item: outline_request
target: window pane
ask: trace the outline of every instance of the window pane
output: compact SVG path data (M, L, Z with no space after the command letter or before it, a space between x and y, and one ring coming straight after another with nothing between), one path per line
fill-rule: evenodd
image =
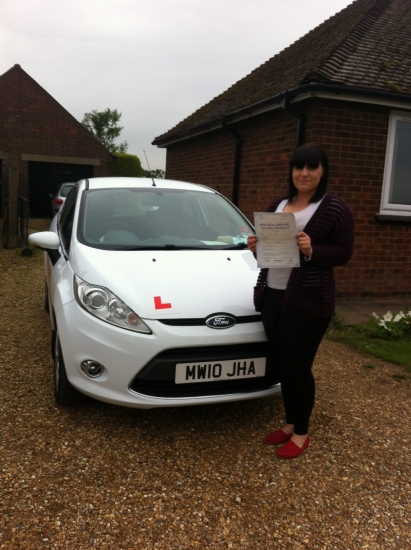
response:
M65 185L61 188L60 192L60 196L63 197L67 197L73 187L73 185Z
M69 251L75 210L77 197L77 190L75 187L72 192L63 204L60 217L60 233L64 244L67 251Z
M393 157L393 161L392 176L390 190L389 203L403 205L411 205L411 123L397 120L395 136L395 143Z
M138 249L167 248L223 248L229 246L246 244L247 237L253 230L246 219L228 202L218 195L213 193L184 190L139 188L117 188L112 189L89 190L84 193L79 233L80 242L98 248L121 248L134 247Z

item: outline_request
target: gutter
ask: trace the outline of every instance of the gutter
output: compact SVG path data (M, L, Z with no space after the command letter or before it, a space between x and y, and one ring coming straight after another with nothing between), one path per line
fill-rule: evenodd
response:
M286 97L282 102L282 106L283 110L290 112L297 120L296 144L296 148L297 148L304 144L305 140L306 120L306 115L300 111L296 109L290 105L290 98Z
M388 101L409 102L411 109L411 94L407 94L378 90L372 90L355 86L347 86L339 84L334 84L315 82L301 85L291 89L282 91L270 97L227 114L224 118L227 122L241 116L252 116L262 109L271 110L275 104L279 109L285 100L290 104L297 96L305 93L324 92L332 93L336 95L345 94L350 94L362 97L367 97L381 102ZM171 144L188 138L192 135L206 132L222 127L222 116L206 121L167 137L154 139L152 144L161 147L166 147Z
M232 197L231 202L236 206L238 206L239 182L241 159L241 153L242 149L243 141L240 135L233 128L229 126L227 122L226 117L221 117L221 121L222 127L232 134L236 141L234 161L233 186L232 184Z

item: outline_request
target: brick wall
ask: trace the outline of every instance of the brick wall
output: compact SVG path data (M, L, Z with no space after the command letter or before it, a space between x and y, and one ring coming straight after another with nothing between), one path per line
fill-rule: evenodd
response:
M354 254L348 265L335 269L338 297L355 298L381 298L405 295L411 291L411 226L383 225L376 221L375 215L379 213L384 169L389 117L389 109L377 106L338 101L315 99L298 106L307 116L306 142L315 142L323 146L328 154L330 162L329 191L341 197L352 209L356 226L356 241ZM243 138L238 206L252 222L254 211L264 210L272 197L287 194L288 160L295 146L297 121L291 114L283 111L275 111L238 123L233 127ZM226 130L222 129L170 146L167 151L166 178L198 182L216 189L231 199L235 145L234 137Z
M287 165L289 155L293 150L295 142L295 119L280 113L269 113L263 117L259 117L233 126L243 139L240 173L240 190L238 206L252 221L254 211L265 210L267 204L267 197L285 193L287 188L286 182L288 170ZM167 179L179 179L207 185L219 191L231 200L234 168L235 138L226 129L220 129L170 146L167 150L166 175Z
M0 151L7 152L11 150L17 150L21 159L21 154L28 154L62 156L67 157L100 159L100 166L94 166L94 176L101 176L107 175L109 152L92 136L54 99L19 66L16 65L0 77ZM19 185L21 194L27 194L28 186L28 162L20 160L19 171ZM8 177L7 162L3 161L3 169L2 180L6 183Z

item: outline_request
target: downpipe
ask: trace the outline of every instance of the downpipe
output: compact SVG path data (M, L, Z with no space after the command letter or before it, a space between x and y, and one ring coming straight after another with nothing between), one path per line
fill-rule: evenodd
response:
M243 141L241 137L232 127L228 125L226 117L222 117L221 120L222 126L229 132L232 134L236 141L234 163L234 169L232 191L232 195L231 202L236 206L238 206L239 185L240 173L241 160L241 156Z

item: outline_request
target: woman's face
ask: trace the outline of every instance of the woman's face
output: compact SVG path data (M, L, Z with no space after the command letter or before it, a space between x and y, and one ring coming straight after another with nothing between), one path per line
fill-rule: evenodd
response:
M315 193L324 171L321 162L317 168L309 168L307 164L303 168L293 167L292 172L292 176L293 182L299 194L303 194L312 197Z

